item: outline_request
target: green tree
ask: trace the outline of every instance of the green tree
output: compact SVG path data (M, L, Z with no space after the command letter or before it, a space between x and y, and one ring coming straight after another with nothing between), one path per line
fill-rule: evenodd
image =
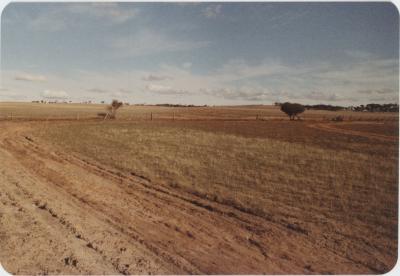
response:
M305 111L305 107L303 105L296 103L292 103L286 102L281 105L281 110L289 116L290 120L294 120L296 116L299 120L300 118L301 117L297 116Z

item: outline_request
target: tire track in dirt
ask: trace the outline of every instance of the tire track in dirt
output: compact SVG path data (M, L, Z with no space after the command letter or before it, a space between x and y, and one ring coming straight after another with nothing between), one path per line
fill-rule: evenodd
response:
M49 213L57 222L65 227L67 231L68 231L78 239L79 239L86 243L87 248L93 250L98 254L99 254L105 263L111 263L115 270L115 272L125 275L129 274L128 270L129 266L125 265L121 267L121 265L113 260L108 258L101 249L94 245L92 241L87 237L83 234L82 234L74 227L72 223L63 217L60 217L52 208L48 206L46 202L43 203L39 200L35 200L34 203L38 208L44 211ZM77 262L77 260L70 257L64 259L66 263L71 262L72 264Z
M37 174L33 179L29 174L24 174L23 177L30 179L29 183L25 183L25 188L31 188L30 193L22 188L22 183L17 184L19 190L30 197L30 202L33 202L39 210L47 210L50 217L54 218L61 225L69 231L73 237L78 238L84 242L84 246L96 251L102 255L101 262L97 261L96 265L103 263L111 263L115 270L108 270L113 274L118 273L126 274L130 273L135 274L158 274L162 273L167 274L173 271L182 273L184 271L163 262L157 264L161 260L156 256L149 256L149 252L139 246L132 243L131 238L128 239L119 237L115 239L119 242L129 244L130 248L122 250L117 249L118 253L116 255L107 248L104 251L98 250L96 244L98 239L102 240L102 237L95 236L91 238L89 237L94 233L82 234L86 232L81 225L85 222L77 221L72 222L66 218L69 214L65 213L67 207L73 208L72 213L78 214L84 210L90 212L87 207L81 205L77 200L71 204L71 197L64 194L53 187L54 183L46 183L41 179L37 179ZM87 219L96 221L91 223L99 228L103 228L103 232L107 232L113 235L120 234L111 228L109 223L104 222L105 219L101 220L91 215ZM52 198L53 194L55 189L59 198L61 193L62 200L73 206L64 206L68 204L57 204ZM38 192L43 184L47 186L40 196ZM48 208L49 202L53 202L56 207ZM101 273L100 266L97 271L92 269L92 273ZM26 154L26 151L20 149L20 154ZM132 262L134 264L131 269L127 269ZM111 245L106 243L105 245L99 244L102 247ZM1 183L13 182L14 180L9 180ZM137 256L136 260L129 256ZM22 203L28 199L21 199ZM54 221L48 224L55 225ZM137 250L137 253L133 253L132 250ZM38 199L33 199L35 194ZM8 265L2 264L6 267ZM191 271L188 269L185 271Z
M1 222L2 227L4 226L6 232L12 226L14 226L12 233L7 240L1 241L3 254L10 254L9 250L14 250L16 255L10 255L19 259L20 266L18 266L16 270L18 274L35 273L45 274L50 273L60 273L63 271L73 274L90 274L96 271L103 271L103 273L118 273L106 264L100 263L97 254L91 254L85 250L85 244L73 239L74 235L59 223L54 223L53 218L58 216L50 209L50 214L44 213L40 210L46 209L46 204L42 204L39 200L34 200L31 193L23 188L13 179L8 178L9 182L7 188L2 187L4 195L8 198L9 206L15 207L15 212L9 208L5 208L10 215L5 222ZM43 252L41 249L47 242L52 251ZM86 266L83 260L99 264L96 268L92 266ZM45 266L42 265L43 259L52 261ZM15 228L15 224L22 224L20 228ZM37 267L33 270L29 267L32 265ZM26 254L31 260L27 261L25 257ZM4 200L2 200L3 205L7 205ZM74 251L72 248L80 249ZM37 254L34 259L33 254ZM6 262L4 267L8 267ZM3 181L3 176L0 180Z
M173 257L163 254L162 250L153 244L147 244L147 247L151 248L151 249L159 255L161 255L167 259L167 260L176 264L179 265L179 262L175 261ZM123 217L123 213L120 213L116 216L112 214L108 214L108 223L112 223L114 224L116 220L117 221L117 225L121 225L122 221L121 217ZM165 225L169 228L175 228L174 230L181 233L183 232L183 234L191 238L193 238L193 234L191 232L187 231L181 231L177 226L173 227L172 225L168 225L168 223L163 224ZM95 208L99 209L103 212L107 212L107 209L102 208L102 206L100 206L96 205ZM146 191L144 195L148 197L152 195L154 196L156 195L152 193L148 191ZM162 201L163 197L158 195L156 198L157 201ZM85 204L91 205L92 203L90 201L84 200ZM169 205L174 202L170 200L169 200L165 203ZM34 168L37 172L41 170L39 167ZM118 229L122 232L127 232L127 230L123 230L123 228L120 228L122 229ZM8 147L11 148L14 146L12 144L8 144ZM36 159L34 163L38 164L41 162L37 160ZM51 174L48 170L47 173L46 171L47 176ZM179 209L174 209L174 212L178 212ZM128 229L133 230L132 228L128 227ZM120 184L118 180L116 184ZM58 177L59 182L60 181L60 177ZM23 155L26 152L22 152ZM189 216L187 219L190 220ZM136 235L136 239L138 239L137 237ZM15 141L12 142L15 143ZM186 270L189 271L191 270ZM194 272L193 270L192 273Z
M307 126L313 128L326 131L331 132L347 135L359 136L367 138L372 139L378 140L386 142L394 142L399 140L399 138L394 136L390 136L386 135L367 132L353 130L343 129L336 127L337 125L341 124L345 124L347 123L315 123L313 124L307 124ZM347 124L351 124L352 123L348 123Z
M10 192L25 194L27 198L18 200L34 202L35 207L52 219L51 225L58 225L98 256L97 261L111 266L114 271L123 274L155 273L160 274L177 274L260 273L325 273L335 271L357 273L374 272L382 270L382 265L375 266L340 254L327 247L316 244L308 230L283 222L257 216L239 208L219 203L188 193L152 183L147 179L106 167L86 158L63 152L40 141L29 133L30 127L15 124L8 127L6 134L0 134L0 149L9 155L1 163L11 162L3 173L10 176L14 167L19 169L12 176L17 179L14 190ZM79 265L85 265L80 259L75 259ZM64 260L73 264L73 259Z
M308 230L304 229L298 225L290 223L271 217L258 214L254 214L251 210L247 210L241 206L230 205L228 206L240 212L232 212L231 209L223 209L227 206L222 203L213 201L211 206L209 199L206 199L200 195L196 194L196 196L185 195L181 193L177 193L173 190L160 186L151 186L150 180L140 177L139 181L137 177L133 177L112 169L103 167L93 161L84 160L74 155L69 161L74 162L89 169L102 176L110 178L122 184L124 182L129 184L120 186L130 194L129 181L133 181L137 180L147 189L162 193L172 197L174 199L185 201L212 212L215 212L224 217L231 217L242 225L239 226L257 234L260 232L265 234L265 230L260 230L261 228L251 223L252 220L254 223L254 216L258 217L271 223L273 223L303 235L308 235ZM384 247L375 247L366 240L361 237L350 236L336 231L335 235L347 237L350 240L356 240L358 244L362 244L366 250L367 249L391 255L391 250L385 250ZM385 263L376 259L374 265L372 265L345 255L345 257L355 263L367 266L371 271L378 272L385 270ZM260 249L261 254L266 256L265 252L258 242L249 238L249 243ZM163 200L164 199L156 194L158 193L151 193L151 195L159 200ZM168 201L167 204L173 204L173 201ZM244 214L248 215L245 219Z
M139 237L137 233L132 232L134 230L130 227L127 229L133 230L130 232L123 228L119 226L121 221L118 217L110 214L107 218L107 223L111 224L119 231L127 235L154 252L158 255L160 255L170 262L175 263L178 267L183 265L173 257L168 255L168 253L164 252L159 248L155 247L152 245L147 243ZM103 206L94 206L93 204L82 197L79 196L75 193L71 193L70 195L76 198L82 202L92 207L92 212L97 213L99 208L101 212L107 212L107 209L103 208ZM199 272L186 266L184 271L194 273ZM54 155L53 159L57 160L58 162L65 161L59 157ZM119 182L120 178L117 174L117 178L111 174L113 180ZM41 150L36 146L36 152L42 154ZM109 171L101 173L102 176L109 174ZM46 171L47 177L53 173ZM131 195L133 195L132 192L126 191ZM190 236L192 234L188 232L186 234ZM64 184L68 181L64 180ZM8 145L12 147L11 143ZM42 162L40 161L36 160L36 162ZM61 178L58 176L54 178ZM150 193L145 193L148 195ZM56 180L52 181L55 182ZM115 222L118 221L118 223Z

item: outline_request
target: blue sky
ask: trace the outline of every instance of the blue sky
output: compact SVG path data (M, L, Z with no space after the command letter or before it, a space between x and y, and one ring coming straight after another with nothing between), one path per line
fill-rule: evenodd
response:
M279 100L314 104L323 103L342 105L391 102L398 102L399 30L399 15L396 7L389 3L207 3L11 3L3 11L1 18L1 75L0 100L21 100L54 99L78 101L108 101L114 98L135 103L229 104L269 104Z

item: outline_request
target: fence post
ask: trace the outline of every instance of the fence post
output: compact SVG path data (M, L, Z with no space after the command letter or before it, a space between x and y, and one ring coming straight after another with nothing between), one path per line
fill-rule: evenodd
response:
M150 113L151 116L150 117L151 122L153 119L153 115L151 111L151 115Z

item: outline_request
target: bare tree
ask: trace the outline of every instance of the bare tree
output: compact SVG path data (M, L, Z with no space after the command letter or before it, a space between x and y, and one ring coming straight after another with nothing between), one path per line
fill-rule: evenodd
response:
M116 117L117 110L123 105L123 103L118 101L119 100L113 100L111 104L108 107L109 112L110 116L110 119L115 119Z
M107 107L108 112L104 112L98 113L98 117L99 116L104 118L104 120L108 118L112 119L116 119L116 115L117 111L123 104L123 103L119 101L114 99L110 105L108 106Z

